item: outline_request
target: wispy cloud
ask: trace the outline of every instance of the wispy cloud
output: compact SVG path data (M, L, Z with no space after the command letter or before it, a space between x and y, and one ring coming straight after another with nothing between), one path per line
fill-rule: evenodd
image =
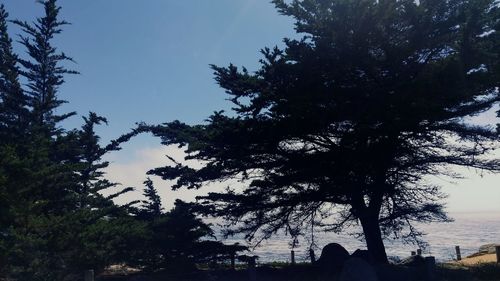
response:
M143 182L147 177L146 172L150 169L171 164L165 155L168 155L179 162L183 162L185 154L183 150L175 146L157 146L139 149L133 152L117 152L127 154L129 158L122 158L121 155L114 154L109 157L110 165L106 170L106 176L109 180L122 184L115 189L131 186L136 187L135 191L121 196L115 200L118 204L124 204L136 200L143 200L142 192L143 188ZM177 198L189 202L194 200L196 196L206 194L210 191L219 190L222 188L222 184L213 184L198 190L189 190L183 189L175 191L171 191L172 181L167 181L155 176L150 176L158 192L162 199L162 203L165 209L169 210Z

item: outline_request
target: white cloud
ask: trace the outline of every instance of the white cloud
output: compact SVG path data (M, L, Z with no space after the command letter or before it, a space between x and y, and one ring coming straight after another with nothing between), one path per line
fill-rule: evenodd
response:
M110 181L121 183L121 187L134 186L136 190L121 196L115 200L116 203L123 204L136 200L144 200L142 193L144 180L147 178L146 172L151 169L167 165L172 162L164 155L168 155L179 162L183 162L185 154L182 149L175 146L155 146L136 150L133 152L123 150L113 154L106 160L110 161L110 166L106 169L107 177ZM161 197L163 206L167 210L171 209L176 199L180 199L189 202L194 201L196 196L207 194L209 191L220 190L221 184L213 184L198 190L188 190L184 188L176 191L171 191L172 181L166 181L156 176L149 176L152 180L156 189Z
M481 173L477 171L463 169L462 175L464 179L457 180L456 183L437 182L443 186L443 191L449 195L447 202L447 209L451 212L479 212L490 211L497 212L500 218L500 175L489 173Z

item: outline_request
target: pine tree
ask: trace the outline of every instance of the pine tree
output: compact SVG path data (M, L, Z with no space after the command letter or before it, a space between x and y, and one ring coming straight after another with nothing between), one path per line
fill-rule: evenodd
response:
M144 182L145 187L143 193L147 200L143 200L141 208L137 212L137 218L147 224L147 233L143 238L140 254L137 263L147 270L157 270L160 268L167 268L172 271L179 271L194 270L194 263L204 263L219 259L226 259L232 254L242 251L248 250L247 247L236 245L225 245L219 241L209 240L215 238L210 225L205 223L202 219L198 218L194 209L194 205L177 199L173 209L165 213L162 208L161 199L156 190L151 179L147 178Z
M64 67L63 62L72 60L52 46L52 40L68 22L57 20L60 9L53 0L40 2L44 7L45 15L32 24L20 21L14 21L25 32L20 41L27 50L28 59L21 59L13 54L5 23L7 13L0 9L0 50L2 54L0 64L0 91L1 95L0 130L2 137L0 141L0 196L2 216L0 226L1 265L7 276L19 280L61 280L68 277L72 272L81 272L83 266L89 266L98 270L113 261L121 262L125 259L127 250L119 246L127 244L126 240L141 233L142 225L129 216L127 206L121 207L115 205L112 199L132 189L126 188L105 197L101 192L116 185L103 178L103 169L109 164L101 159L105 153L120 149L120 144L134 136L134 132L122 136L105 147L101 146L93 127L107 121L93 112L87 117L81 130L67 130L61 127L61 122L76 113L57 115L56 111L64 102L58 98L58 88L64 81L64 75L77 73ZM26 87L19 86L17 73L28 82ZM95 244L97 234L108 243ZM126 225L132 234L125 233ZM22 66L18 70L16 61Z
M22 140L26 132L27 126L27 99L22 90L19 81L19 71L16 64L17 58L12 49L12 41L8 33L7 26L8 14L2 4L0 7L0 275L4 271L10 247L9 245L12 237L10 228L14 222L15 216L13 205L21 203L18 196L19 187L24 185L23 179L16 176L21 176L23 169L26 169L26 163L19 154L26 150Z
M150 250L148 254L150 259L157 257L150 266L168 268L174 271L193 269L195 263L202 260L201 253L198 248L203 238L213 236L213 232L208 224L204 223L200 218L196 217L192 209L192 205L179 200L176 201L173 209L159 217L149 218L151 231Z
M12 45L12 41L8 33L7 26L8 15L3 4L0 7L0 94L0 140L4 141L11 140L16 136L21 137L24 132L21 130L26 129L26 125L21 122L26 122L28 110L27 108L28 102L19 82L19 70L17 66L17 57L13 52ZM20 131L8 132L14 128Z
M54 36L61 32L60 28L69 23L58 20L60 8L56 6L56 0L47 1L39 2L44 6L45 15L32 24L18 20L12 21L20 27L25 35L20 35L20 42L27 50L28 59L16 59L22 67L18 73L27 80L27 88L24 92L27 96L29 129L23 137L29 142L25 155L31 155L32 174L31 182L39 184L25 193L30 194L32 202L37 202L36 210L52 214L56 213L61 214L75 207L75 191L76 176L73 172L74 168L71 163L74 162L77 152L71 145L76 139L76 135L60 128L60 122L75 114L74 112L56 116L55 111L64 102L57 97L58 87L64 82L63 75L77 73L65 68L62 64L66 61L72 60L63 53L59 53L52 43Z
M163 212L162 204L161 203L161 199L156 190L151 179L148 177L146 181L144 181L145 189L144 187L143 195L148 199L142 201L143 206L141 210L141 216L148 218L154 219L155 218L159 218Z
M78 171L79 177L78 181L80 185L77 191L79 198L78 208L105 209L109 207L113 208L112 199L133 190L132 187L123 188L119 191L106 196L101 195L103 191L107 191L111 188L118 185L104 178L104 169L109 166L109 162L101 160L105 154L113 151L120 150L120 145L128 140L137 133L133 132L122 136L104 147L99 144L100 138L95 132L95 125L107 124L107 119L91 111L87 117L83 117L85 123L77 133L78 142L75 146L80 148L80 154L78 158ZM124 206L125 207L138 203L138 201L133 201Z
M72 148L76 156L70 159L75 177L72 184L75 188L74 192L75 196L74 209L65 212L61 217L61 225L67 233L58 237L61 252L64 257L65 267L65 274L80 273L84 270L91 268L98 272L108 265L127 261L140 245L135 244L145 237L146 228L144 223L134 219L130 214L131 206L140 202L136 200L122 206L116 205L112 200L121 195L133 191L132 187L121 188L116 191L109 190L119 185L106 179L104 170L110 163L102 159L107 153L121 149L119 145L132 137L136 133L125 134L104 147L100 145L100 138L95 131L95 125L107 124L107 120L91 111L87 117L83 117L84 123L80 130L74 130L67 134L75 136L67 146Z
M78 72L67 69L61 63L65 61L73 61L70 57L58 52L51 42L55 36L62 31L61 27L70 23L59 20L58 16L61 8L56 6L56 0L48 0L42 2L45 12L44 17L36 19L36 23L31 24L24 21L15 20L13 22L19 26L26 35L21 35L21 44L25 47L31 60L18 59L19 63L25 68L20 72L28 81L28 93L30 97L30 105L32 109L33 119L34 124L45 130L51 136L57 133L57 127L60 122L76 114L72 112L61 115L55 115L54 110L67 101L58 99L57 93L59 86L64 83L63 75L68 74L77 74Z

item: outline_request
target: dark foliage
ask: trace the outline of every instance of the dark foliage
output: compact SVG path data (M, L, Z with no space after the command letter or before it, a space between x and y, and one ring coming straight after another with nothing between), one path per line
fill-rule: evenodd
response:
M480 126L469 123L466 119L486 111L499 101L498 87L500 79L499 38L500 9L493 0L468 1L462 0L439 1L311 0L295 1L273 0L280 13L294 18L296 30L302 39L285 39L286 48L263 49L260 69L253 73L235 66L223 67L213 66L216 80L226 91L233 106L233 113L217 112L210 116L205 124L190 126L177 121L157 126L144 126L167 145L174 144L187 145L188 159L201 161L204 165L200 169L181 164L153 169L150 173L168 180L176 180L175 187L199 188L209 182L239 179L242 183L198 199L208 214L227 218L233 227L230 232L244 232L250 240L260 233L259 238L265 239L282 229L296 237L310 230L341 231L347 226L360 224L369 250L376 259L383 262L387 261L382 238L389 236L417 242L420 234L411 222L447 221L439 188L428 181L430 175L459 176L451 171L454 166L496 172L500 170L500 162L487 156L498 145L498 135L492 126Z
M128 215L127 206L117 207L111 199L131 190L127 188L107 196L102 195L102 191L116 185L104 179L102 170L109 164L101 159L106 152L120 149L119 145L130 138L134 133L123 136L104 147L99 146L99 138L94 131L95 126L107 121L94 113L85 118L82 128L68 131L61 127L61 122L76 113L58 114L54 113L64 102L58 98L58 87L64 82L63 75L77 73L64 67L63 62L72 60L52 46L52 38L61 32L60 27L68 23L58 20L59 8L53 0L40 2L44 7L45 15L32 23L14 21L23 31L19 41L27 50L27 59L21 59L13 53L11 42L7 29L7 14L2 5L0 9L0 213L0 275L22 280L63 280L75 272L79 273L88 268L101 269L113 262L122 262L126 252L131 251L123 245L133 245L132 240L144 236L144 225ZM26 88L19 83L20 78L27 82Z
M214 262L226 260L232 255L247 250L247 247L236 245L226 245L214 239L215 237L210 225L205 223L199 218L196 215L192 204L184 202L180 200L176 200L174 208L164 214L160 199L153 185L152 181L148 178L144 183L145 185L144 194L148 200L143 201L143 206L137 212L137 217L147 224L148 233L143 243L141 258L137 260L137 264L150 271L162 269L167 269L170 271L191 271L195 269L195 263L201 263Z
M64 66L73 60L52 45L52 40L68 23L59 19L60 8L54 0L40 1L46 14L32 23L17 20L12 22L21 27L20 43L27 51L27 59L21 59L13 52L11 40L7 28L7 12L0 6L0 279L4 277L15 280L80 280L84 270L93 269L98 273L107 266L120 263L143 266L149 269L168 268L179 270L186 267L193 267L196 262L202 262L245 249L239 246L228 246L216 241L203 241L202 237L213 236L210 226L194 215L189 204L179 201L173 210L164 214L160 198L149 179L145 182L146 188L143 194L148 198L139 209L135 205L141 201L133 201L123 206L114 205L113 199L125 193L132 191L132 187L120 188L105 178L104 170L110 164L102 159L107 153L121 149L120 145L139 133L141 129L123 135L104 146L95 131L95 126L107 124L107 120L91 111L84 119L81 129L66 130L60 123L77 113L72 112L59 115L61 105L66 102L59 98L59 88L64 82L65 75L78 73ZM20 85L20 79L27 81L26 85Z
M147 199L142 201L143 207L140 214L147 219L152 219L157 218L161 216L163 210L161 202L161 199L153 185L152 179L148 178L144 183L145 187L143 194Z

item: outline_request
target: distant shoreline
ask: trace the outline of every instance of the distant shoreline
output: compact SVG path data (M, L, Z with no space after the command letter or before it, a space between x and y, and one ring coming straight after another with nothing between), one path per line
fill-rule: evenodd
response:
M449 262L456 258L455 246L460 246L462 253L462 258L478 252L480 246L489 243L500 243L498 235L498 229L500 229L500 212L450 212L449 215L455 221L450 223L435 223L420 225L417 224L417 228L428 234L422 238L430 244L427 249L422 253L427 256L434 256L438 262ZM280 233L256 248L252 253L260 257L259 261L263 263L267 262L278 261L285 262L290 261L290 255L289 236L285 236ZM366 249L365 243L347 234L338 235L331 233L325 233L317 232L315 235L315 242L318 246L315 250L317 256L319 256L324 245L334 242L342 245L351 253L357 249ZM387 239L385 242L387 254L393 257L404 258L410 256L410 251L416 251L419 246L405 244L400 241ZM309 257L308 249L309 245L308 236L300 240L299 247L294 249L297 261L307 261ZM241 236L237 236L224 241L229 244L236 242L245 243Z

